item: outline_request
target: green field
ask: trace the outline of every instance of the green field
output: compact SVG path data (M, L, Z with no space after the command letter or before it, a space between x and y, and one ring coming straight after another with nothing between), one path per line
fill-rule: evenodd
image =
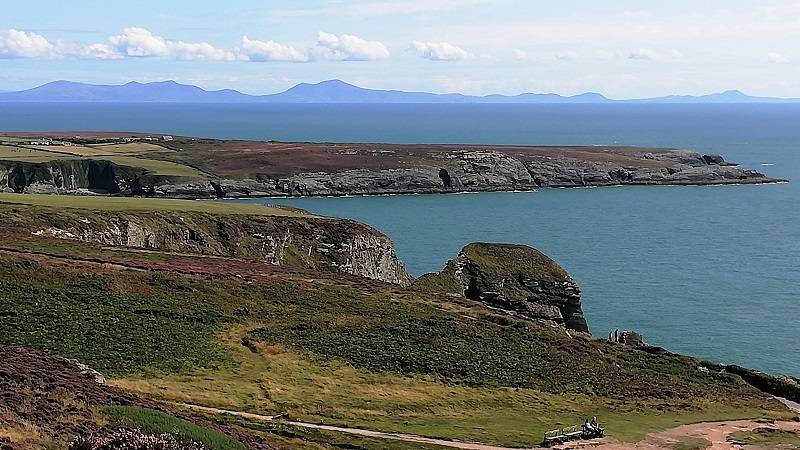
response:
M34 150L23 148L8 146L4 146L0 145L0 159L7 160L15 160L29 162L44 162L56 159L67 159L73 157L69 155L40 150Z
M178 177L185 181L207 179L209 175L189 166L165 160L153 159L146 158L146 155L167 152L171 151L157 145L144 143L128 143L130 144L106 145L93 147L75 146L43 146L32 148L24 148L9 146L0 146L0 160L20 161L24 162L39 163L55 160L84 159L92 159L110 161L119 165L143 168L155 175Z
M0 203L5 203L51 207L85 209L99 211L185 211L202 212L213 214L273 215L278 216L303 216L308 217L312 215L299 210L274 206L224 202L164 199L93 196L70 196L0 193Z
M76 155L85 156L129 155L143 155L162 152L170 152L172 151L155 144L140 142L131 142L133 143L117 144L93 145L82 147L67 147L70 151L74 151Z

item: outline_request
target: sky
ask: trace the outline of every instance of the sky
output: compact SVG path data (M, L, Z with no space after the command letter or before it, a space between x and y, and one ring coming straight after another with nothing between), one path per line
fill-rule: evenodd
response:
M190 2L171 0L80 0L4 0L0 22L0 91L22 90L60 79L95 84L173 80L211 90L230 88L254 95L281 92L299 83L339 79L364 88L483 95L497 93L511 95L527 92L572 95L594 91L618 100L669 95L701 95L737 89L754 96L800 97L800 1L642 0L637 1L551 0L200 0Z

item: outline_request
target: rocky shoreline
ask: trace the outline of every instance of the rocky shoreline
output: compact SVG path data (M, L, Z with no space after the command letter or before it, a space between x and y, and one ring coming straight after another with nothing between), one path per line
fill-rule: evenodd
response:
M528 191L544 188L591 187L632 185L700 185L777 183L788 181L770 177L756 170L742 168L720 156L679 149L655 149L628 147L571 147L294 143L199 140L186 138L160 144L168 147L148 159L185 164L207 175L203 178L187 179L159 174L137 167L121 165L100 157L88 159L63 159L40 162L0 159L0 191L23 193L82 194L102 194L191 199L421 194L514 191Z
M422 166L376 170L363 168L326 172L304 172L285 177L265 177L242 179L220 179L206 183L200 182L160 185L153 190L156 196L183 198L240 198L263 197L425 194L484 192L528 191L544 188L590 187L634 185L690 185L757 184L783 182L787 180L772 178L756 170L745 169L727 162L719 155L704 155L684 150L672 150L663 154L644 153L640 167L625 166L605 161L594 161L565 157L522 158L495 151L484 150L450 153L436 166Z

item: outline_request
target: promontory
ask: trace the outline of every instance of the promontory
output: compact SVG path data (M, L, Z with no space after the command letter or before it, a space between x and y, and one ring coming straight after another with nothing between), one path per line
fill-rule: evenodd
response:
M60 132L56 133L4 133L0 135L0 192L73 194L90 193L178 198L230 198L284 196L334 196L531 190L550 187L577 187L631 185L693 185L769 183L785 181L726 161L722 156L681 149L604 146L507 146L440 144L300 143L222 140L134 133L88 132Z

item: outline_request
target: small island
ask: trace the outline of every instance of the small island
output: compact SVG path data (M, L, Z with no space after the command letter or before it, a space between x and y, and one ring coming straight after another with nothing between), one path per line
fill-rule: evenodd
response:
M631 185L698 185L772 183L785 181L727 162L719 155L705 155L682 149L600 146L511 146L432 144L325 143L223 140L135 133L97 132L61 132L57 133L0 133L0 191L22 193L103 194L173 198L236 198L290 196L325 196L520 191L552 187L585 187Z

